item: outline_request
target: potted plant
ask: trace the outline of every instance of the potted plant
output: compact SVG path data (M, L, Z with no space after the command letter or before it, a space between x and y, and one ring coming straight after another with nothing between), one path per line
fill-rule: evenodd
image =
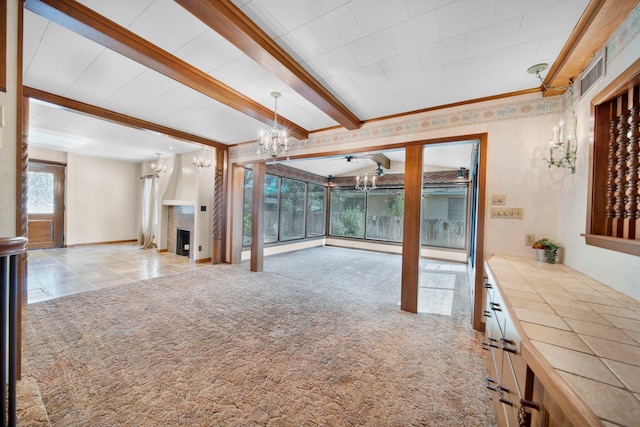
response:
M557 243L548 238L543 238L536 241L531 247L536 251L538 261L541 262L545 261L551 264L555 264L557 260L558 256L558 250L562 247Z

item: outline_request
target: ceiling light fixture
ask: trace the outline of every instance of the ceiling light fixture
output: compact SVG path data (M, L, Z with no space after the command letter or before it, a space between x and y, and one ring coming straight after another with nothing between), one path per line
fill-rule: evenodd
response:
M168 171L166 165L162 164L160 161L160 153L154 153L158 156L156 162L151 163L150 168L153 173L157 174Z
M272 129L260 129L260 137L256 154L263 154L266 156L270 156L275 161L276 158L288 152L288 141L286 129L279 129L277 119L277 101L282 95L278 92L272 92L271 95L274 99L274 119Z
M356 177L356 184L355 189L365 192L376 189L376 178L382 175L383 171L380 163L377 163L377 168L373 174L369 173Z
M192 162L194 166L204 169L205 168L209 168L211 165L211 160L207 159L204 159L203 155L201 153L200 156L194 157L193 162Z
M468 181L466 177L464 175L464 171L467 169L463 167L460 167L456 179L457 182L466 182Z

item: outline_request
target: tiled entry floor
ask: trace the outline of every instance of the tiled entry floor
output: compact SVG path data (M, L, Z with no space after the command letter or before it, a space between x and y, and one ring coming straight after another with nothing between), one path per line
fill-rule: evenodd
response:
M135 243L127 243L52 249L32 250L28 251L28 304L78 293L155 277L163 276L210 265L208 262L196 263L186 257L166 252L158 253L156 249L143 250Z

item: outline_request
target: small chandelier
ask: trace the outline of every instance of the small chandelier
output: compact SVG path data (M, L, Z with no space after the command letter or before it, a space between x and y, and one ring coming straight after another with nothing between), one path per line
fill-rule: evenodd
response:
M200 156L194 157L193 162L192 162L194 166L204 169L205 168L209 168L211 165L211 161L208 159L205 160L201 153L201 155Z
M368 173L361 176L356 176L356 184L355 189L365 192L376 189L376 181L377 177L382 175L383 171L380 163L377 163L377 168L374 172L374 174Z
M282 95L278 92L272 92L271 95L274 99L274 116L273 127L269 129L261 129L256 154L260 155L261 154L272 157L274 161L278 156L288 153L288 142L286 129L279 129L277 121L277 99Z
M376 189L376 176L368 173L361 176L356 176L356 184L355 189L365 192Z
M156 174L162 173L167 171L167 169L166 165L160 163L160 153L154 153L158 156L156 162L151 163L150 168L153 173Z

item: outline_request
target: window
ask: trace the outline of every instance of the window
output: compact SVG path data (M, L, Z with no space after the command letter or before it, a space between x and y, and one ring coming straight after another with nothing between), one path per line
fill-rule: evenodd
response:
M287 240L305 238L305 208L306 186L304 182L283 178L281 180L281 198L280 221L280 240Z
M364 238L365 198L366 194L362 191L358 190L342 190L337 188L332 190L331 195L330 220L330 235L334 236L347 237Z
M390 189L379 189L368 193L367 202L366 238L371 239L382 240L396 242L402 242L404 207L404 198L402 190Z
M252 224L251 220L252 210L252 193L253 181L252 170L248 169L244 169L244 184L243 207L243 246L251 246L251 230Z
M306 217L307 237L322 236L325 234L326 190L324 186L313 184L308 184L307 199L307 212Z
M54 186L55 182L54 177L54 173L33 171L28 171L28 193L27 212L30 214L53 214L55 206L54 205L55 201L54 196L55 195Z
M467 186L438 186L438 187L423 188L422 206L421 243L425 245L461 249L465 249L467 223L466 222L466 214Z
M278 242L279 192L279 179L278 177L266 174L265 177L265 199L264 222L265 238L264 243Z
M265 201L264 222L265 230L264 243L272 243L325 235L326 188L321 185L306 183L302 181L266 174L264 190ZM249 169L244 169L243 221L243 248L251 245L253 172Z
M640 142L639 94L640 88L640 66L636 61L635 70L628 70L618 79L613 82L600 94L594 98L594 134L592 176L591 180L586 239L587 244L640 256Z

